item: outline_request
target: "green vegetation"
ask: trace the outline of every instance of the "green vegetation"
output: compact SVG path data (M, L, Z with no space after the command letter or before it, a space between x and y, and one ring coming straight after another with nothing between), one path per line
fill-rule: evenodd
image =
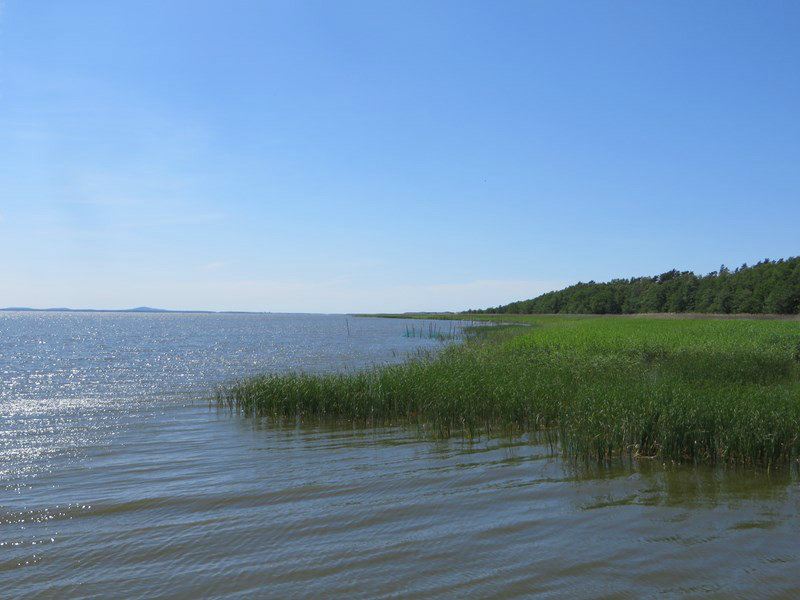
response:
M800 458L800 320L672 320L641 318L516 317L512 319L527 324L472 329L466 343L445 348L434 358L417 358L405 364L358 373L317 376L294 374L261 376L238 383L221 395L218 402L249 415L289 421L337 420L360 425L406 424L436 435L509 435L540 430L559 442L565 454L576 458L603 459L624 454L663 460L774 465Z
M469 311L475 313L547 314L568 313L609 314L650 313L667 312L796 314L800 313L800 256L784 260L772 261L766 260L750 267L743 265L732 272L723 266L717 271L701 277L690 272L673 270L654 277L643 277L613 280L606 283L579 283L562 290L544 294L538 297L484 310Z
M414 325L406 326L405 337L411 338L434 339L442 341L453 340L457 339L459 333L457 328L451 323L447 329L440 328L436 323L429 322L427 328L420 327L418 330Z

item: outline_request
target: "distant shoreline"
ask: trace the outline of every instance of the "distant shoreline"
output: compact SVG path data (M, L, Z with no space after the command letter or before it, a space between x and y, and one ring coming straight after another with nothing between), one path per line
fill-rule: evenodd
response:
M689 320L800 320L800 315L796 314L738 313L702 313L690 312L670 313L666 312L654 313L624 313L620 314L612 313L595 314L589 313L459 313L442 312L444 313L395 313L357 314L353 316L366 317L416 319L460 320L471 321L507 321L512 322L519 319L526 319L539 317L550 318L607 318Z
M279 314L266 311L222 311L200 310L176 310L141 307L126 309L82 309L60 308L50 308L42 309L26 307L7 307L5 308L0 308L0 312L64 312L87 313L122 313L155 314L175 313L184 314Z

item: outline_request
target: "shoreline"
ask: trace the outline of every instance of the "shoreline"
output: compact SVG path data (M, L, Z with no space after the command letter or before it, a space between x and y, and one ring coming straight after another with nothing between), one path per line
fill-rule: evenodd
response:
M677 320L771 320L800 321L800 314L733 313L604 313L600 314L586 313L452 313L448 312L440 313L393 313L355 314L351 316L364 317L418 319L460 320L470 321L479 320L494 320L506 317L514 319L523 318L523 319L543 317L552 318L631 318Z
M334 420L362 426L403 425L424 429L436 437L462 436L469 438L547 431L556 432L565 456L600 461L622 455L673 462L722 463L771 466L786 465L800 457L800 331L795 319L694 319L551 317L535 315L477 315L473 321L502 321L510 326L471 329L464 343L447 347L433 358L356 373L312 376L290 374L257 376L234 385L218 398L219 403L246 415L291 421ZM465 315L445 315L449 319L465 320Z

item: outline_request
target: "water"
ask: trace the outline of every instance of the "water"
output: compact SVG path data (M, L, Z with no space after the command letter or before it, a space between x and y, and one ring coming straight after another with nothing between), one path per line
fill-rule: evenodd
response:
M790 597L800 592L800 490L796 474L662 466L648 462L575 466L535 439L431 442L399 429L354 430L313 427L282 428L215 409L206 400L217 384L252 373L284 370L331 371L399 360L420 347L436 349L440 341L405 337L405 321L300 315L181 315L0 313L0 594L3 598L128 597L521 597L536 593L544 597Z

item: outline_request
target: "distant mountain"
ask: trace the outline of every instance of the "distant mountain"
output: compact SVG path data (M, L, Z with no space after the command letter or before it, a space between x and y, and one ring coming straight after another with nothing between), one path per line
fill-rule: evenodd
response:
M266 312L232 311L214 311L192 310L170 310L143 306L139 307L126 309L74 309L61 307L59 308L53 308L39 309L27 307L14 307L0 308L0 311L8 312L12 311L21 312L78 312L101 313L180 313L203 314L271 314Z
M127 309L74 309L62 307L39 309L27 307L10 307L6 308L0 308L0 311L14 311L37 312L145 312L149 313L176 312L185 312L183 311L170 311L165 309L161 309L148 307L139 307ZM185 311L188 312L212 312L210 311Z

